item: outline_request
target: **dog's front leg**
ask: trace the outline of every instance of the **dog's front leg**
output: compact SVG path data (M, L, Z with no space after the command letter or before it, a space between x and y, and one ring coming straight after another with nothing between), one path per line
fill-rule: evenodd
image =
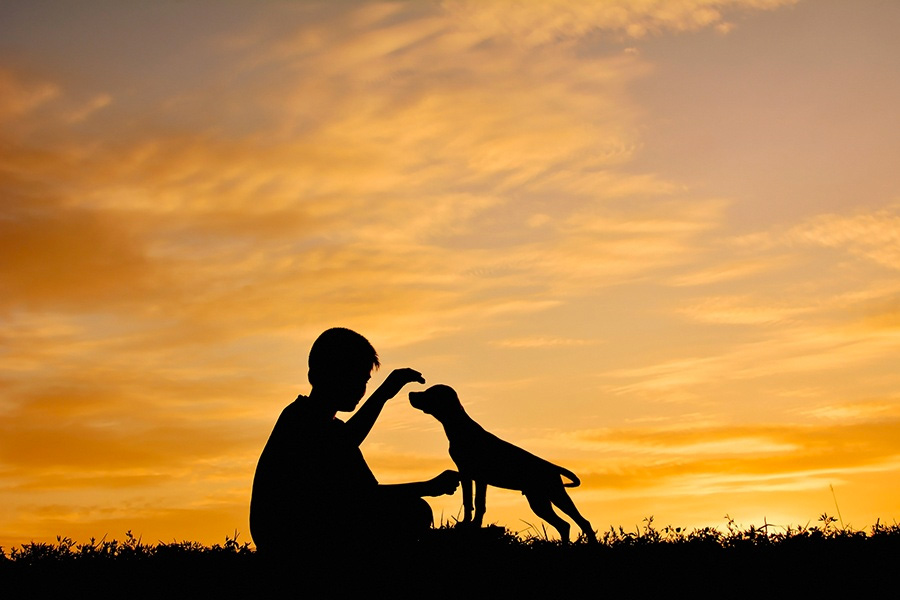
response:
M475 505L474 526L478 527L482 527L483 518L486 511L486 490L487 484L482 481L475 481Z
M472 489L473 479L461 471L460 474L460 480L462 489L462 493L464 513L462 524L468 524L472 519L473 506L472 495Z

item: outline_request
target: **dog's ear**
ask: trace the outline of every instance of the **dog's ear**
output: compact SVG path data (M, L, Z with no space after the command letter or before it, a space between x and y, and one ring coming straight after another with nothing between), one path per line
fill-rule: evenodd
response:
M447 403L454 406L462 406L461 402L459 398L458 394L455 389L449 386L445 385L441 385L440 389L443 400Z

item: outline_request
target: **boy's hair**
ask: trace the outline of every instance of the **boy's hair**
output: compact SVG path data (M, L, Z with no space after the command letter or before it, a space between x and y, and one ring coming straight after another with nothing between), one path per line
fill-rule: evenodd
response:
M364 336L350 329L338 327L329 329L322 333L315 341L310 350L308 362L311 384L313 378L320 379L329 379L340 376L350 370L363 369L370 370L379 368L380 364L376 350Z

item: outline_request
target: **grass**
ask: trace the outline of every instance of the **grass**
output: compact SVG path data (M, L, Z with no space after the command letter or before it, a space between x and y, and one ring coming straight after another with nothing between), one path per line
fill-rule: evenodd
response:
M900 524L877 523L860 531L840 524L838 519L823 513L815 523L781 528L768 524L743 528L726 516L725 528L707 527L690 531L674 526L658 527L651 516L633 530L612 527L598 534L599 544L588 544L582 540L568 545L549 539L544 529L518 535L496 525L472 530L444 524L413 544L395 545L361 535L354 545L328 549L314 540L296 540L297 553L282 560L262 560L247 542L238 542L238 534L210 547L189 541L149 544L127 532L123 540L92 539L84 544L59 536L56 543L29 543L0 553L0 580L3 588L33 597L102 595L104 591L119 591L133 596L208 597L215 595L269 597L290 587L299 595L312 590L317 597L340 597L365 591L380 595L396 595L399 590L420 590L419 596L458 597L461 585L505 597L541 597L552 593L654 597L686 591L693 597L791 596L800 592L825 597L877 596L892 589L894 573L900 557Z

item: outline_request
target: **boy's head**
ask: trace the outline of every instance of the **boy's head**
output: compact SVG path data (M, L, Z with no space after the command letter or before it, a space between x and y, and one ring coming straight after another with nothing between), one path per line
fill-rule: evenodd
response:
M346 406L353 405L343 410L351 410L365 393L365 386L374 368L378 368L380 364L377 353L369 341L361 335L349 329L343 328L332 328L324 332L316 339L311 348L308 363L309 367L308 378L311 385L320 392L326 392Z

